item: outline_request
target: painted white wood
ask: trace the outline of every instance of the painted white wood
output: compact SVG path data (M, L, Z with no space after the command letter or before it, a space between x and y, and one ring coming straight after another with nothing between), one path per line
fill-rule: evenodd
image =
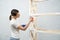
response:
M60 30L36 30L34 31L38 33L39 32L45 33L54 34L60 34Z
M31 35L31 40L37 40L37 34L38 32L42 32L42 33L60 34L60 30L44 30L43 28L42 30L37 30L35 25L36 25L36 22L35 21L36 21L36 17L38 17L38 16L60 16L60 13L37 13L37 6L36 6L36 3L38 3L38 2L44 2L44 1L48 1L48 0L29 0L29 14L31 16L34 17L35 20L34 19L33 26L35 29L33 31L35 31L32 33L32 35ZM34 34L36 34L34 35ZM32 31L32 30L31 30ZM31 33L31 32L30 33ZM33 36L33 37L32 37Z
M38 13L34 14L29 14L34 17L35 15L35 17L40 16L55 16L53 15L58 16L60 16L60 13Z

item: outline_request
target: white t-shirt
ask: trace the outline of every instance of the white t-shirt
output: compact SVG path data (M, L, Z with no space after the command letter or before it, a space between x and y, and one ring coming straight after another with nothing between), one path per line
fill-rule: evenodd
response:
M17 21L18 20L12 19L10 22L10 27L11 37L15 38L19 38L19 29L17 29L17 28L19 24Z

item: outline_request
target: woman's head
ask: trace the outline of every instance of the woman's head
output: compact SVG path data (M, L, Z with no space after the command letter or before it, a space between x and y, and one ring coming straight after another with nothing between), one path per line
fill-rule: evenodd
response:
M10 14L9 20L13 19L11 18L12 16L16 18L18 18L20 15L18 10L16 9L12 9L11 12L11 16Z

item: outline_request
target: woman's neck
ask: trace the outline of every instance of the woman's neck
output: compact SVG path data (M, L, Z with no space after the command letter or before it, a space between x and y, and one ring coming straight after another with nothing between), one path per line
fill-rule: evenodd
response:
M16 20L17 18L14 16L11 17Z

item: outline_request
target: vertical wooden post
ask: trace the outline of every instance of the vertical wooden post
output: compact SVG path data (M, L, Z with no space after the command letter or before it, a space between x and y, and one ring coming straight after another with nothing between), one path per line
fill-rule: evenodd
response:
M36 14L37 13L37 3L36 2L39 2L40 0L29 0L29 14L31 16L32 14ZM30 30L31 40L37 40L37 34L35 30ZM33 27L36 28L36 17L33 18L35 19L33 23ZM42 1L42 0L41 0Z

